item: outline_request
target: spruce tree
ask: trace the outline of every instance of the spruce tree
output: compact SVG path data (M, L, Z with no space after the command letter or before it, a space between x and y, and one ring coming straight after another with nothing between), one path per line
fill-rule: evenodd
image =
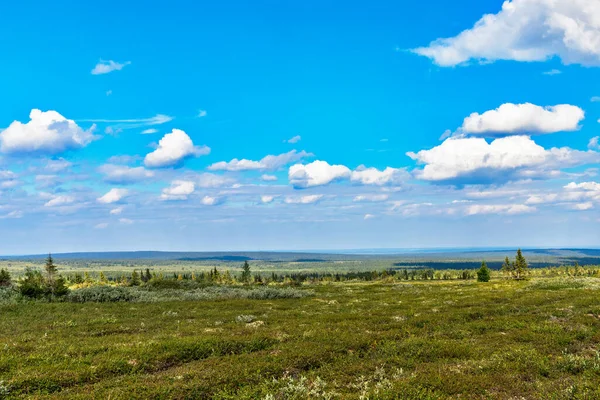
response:
M251 276L251 272L250 267L248 261L245 261L244 266L243 264L243 269L241 277L241 281L245 283L248 283L250 280Z
M47 277L47 281L51 284L54 280L55 276L57 273L57 267L54 265L52 256L49 254L45 262L45 269Z
M477 272L477 281L480 282L489 282L490 278L490 270L487 266L486 262L484 261L483 261L480 268Z
M0 287L6 287L11 286L11 277L9 272L5 269L1 269L0 272Z
M515 259L514 268L514 274L516 279L522 279L524 278L526 274L528 269L528 265L525 258L522 254L521 249L518 249L517 252Z
M131 286L138 286L141 284L140 277L140 276L136 270L134 270L131 277L131 283L130 281Z
M508 277L512 277L513 275L514 269L514 265L512 264L507 256L505 259L503 264L501 268L501 271L507 275Z

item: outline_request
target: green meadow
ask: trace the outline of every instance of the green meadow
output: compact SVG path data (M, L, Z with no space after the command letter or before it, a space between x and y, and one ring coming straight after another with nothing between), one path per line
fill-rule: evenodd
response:
M268 286L271 292L254 296L242 296L218 289L210 296L140 298L136 301L103 302L33 301L0 301L0 398L60 399L416 399L600 399L600 279L592 273L575 276L547 273L534 274L526 281L507 280L495 271L490 282L467 280L405 280L385 277L371 282L361 280L305 282L298 287Z

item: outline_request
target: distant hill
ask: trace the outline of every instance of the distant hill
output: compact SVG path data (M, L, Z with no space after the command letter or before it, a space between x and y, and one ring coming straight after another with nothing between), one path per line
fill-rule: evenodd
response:
M221 252L173 252L151 251L113 252L89 252L59 253L53 254L54 259L66 261L139 261L144 260L156 262L163 261L213 261L232 262L255 261L313 263L338 261L385 260L393 261L394 267L399 267L417 264L434 268L447 268L450 262L457 267L461 264L469 265L475 265L485 259L494 266L506 256L513 257L516 249L455 249L423 250L381 249L379 254L377 249L366 249L366 250L330 252L253 252L243 251ZM524 254L532 264L537 266L576 263L583 264L600 264L600 249L523 249ZM38 261L45 258L47 254L38 255L0 256L2 260Z

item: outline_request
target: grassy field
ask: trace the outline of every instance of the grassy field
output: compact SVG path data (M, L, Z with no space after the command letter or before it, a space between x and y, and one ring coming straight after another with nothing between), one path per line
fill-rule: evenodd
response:
M0 306L0 398L83 398L114 399L153 398L278 399L449 399L600 399L600 279L560 277L517 282L496 279L486 284L472 281L425 281L382 283L341 283L310 285L313 295L302 298L263 300L242 299L143 303L20 303Z

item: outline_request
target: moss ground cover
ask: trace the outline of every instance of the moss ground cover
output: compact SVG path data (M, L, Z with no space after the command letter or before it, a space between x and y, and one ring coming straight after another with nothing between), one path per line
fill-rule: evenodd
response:
M142 398L292 399L388 399L396 398L419 399L591 399L600 398L600 279L555 277L515 282L495 278L486 284L473 281L350 282L309 285L314 295L299 298L241 299L98 303L58 303L24 302L0 306L0 398L78 398L119 399Z

